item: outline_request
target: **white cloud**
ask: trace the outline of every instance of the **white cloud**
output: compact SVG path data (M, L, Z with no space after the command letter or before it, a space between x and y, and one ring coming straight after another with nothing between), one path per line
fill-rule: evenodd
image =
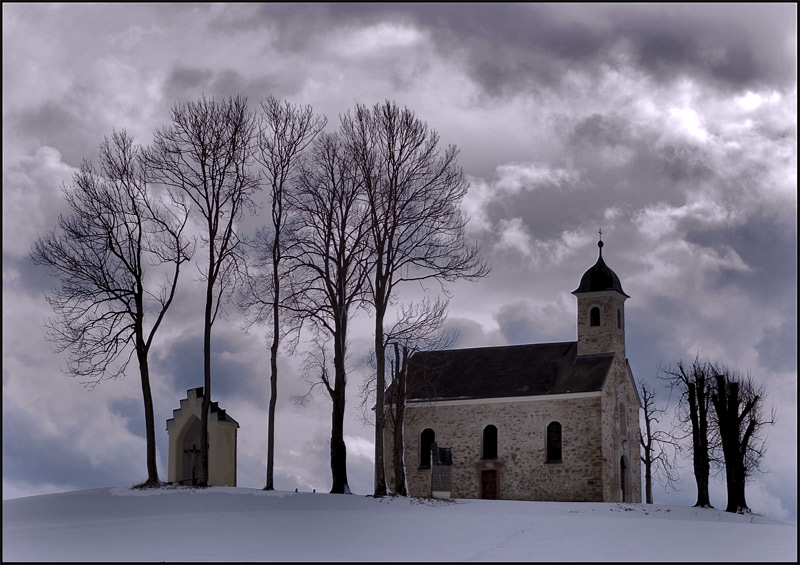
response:
M709 134L703 126L701 118L697 112L691 108L678 108L674 107L669 110L670 119L667 124L678 132L696 141L705 142L709 140Z
M498 222L497 227L499 235L496 245L497 249L506 249L515 251L526 257L531 255L531 237L521 218L511 218L509 219L502 219Z
M425 40L425 35L412 26L397 23L381 22L376 24L365 27L353 29L348 27L341 30L341 34L336 40L336 48L344 55L349 57L372 56L383 51L401 49L416 46Z

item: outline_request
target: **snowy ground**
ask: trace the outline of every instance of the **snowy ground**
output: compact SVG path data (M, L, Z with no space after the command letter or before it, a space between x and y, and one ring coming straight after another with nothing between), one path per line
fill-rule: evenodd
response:
M797 562L797 526L754 515L732 515L719 510L676 506L605 503L562 503L472 500L441 501L278 491L268 492L256 489L215 487L208 489L175 488L143 491L126 488L106 488L3 500L3 561L409 561L422 562L451 561L718 561Z

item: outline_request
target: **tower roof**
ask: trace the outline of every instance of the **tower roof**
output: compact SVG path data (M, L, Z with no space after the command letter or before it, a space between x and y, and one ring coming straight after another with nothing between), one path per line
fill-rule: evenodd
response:
M624 296L630 298L623 290L619 279L615 272L606 265L602 257L602 251L603 243L601 239L598 243L599 255L597 262L583 274L578 288L571 293L575 294L593 292L599 292L612 290L618 292Z

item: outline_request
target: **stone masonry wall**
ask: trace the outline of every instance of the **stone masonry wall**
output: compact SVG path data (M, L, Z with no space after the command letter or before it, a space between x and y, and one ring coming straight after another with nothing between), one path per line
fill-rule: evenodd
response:
M603 391L603 440L604 458L608 463L603 470L604 496L607 501L622 501L620 458L624 455L628 463L627 493L623 500L627 502L641 502L641 475L639 409L639 399L635 389L627 362L619 357L613 363L607 384ZM620 416L620 410L626 411L624 421Z
M625 357L625 344L624 297L615 293L582 293L578 299L578 355L586 355L615 352L623 358ZM600 326L590 326L590 312L593 307L598 307L600 311ZM621 328L617 326L617 310L620 310Z
M603 457L601 415L601 396L575 394L518 401L471 403L412 404L406 410L405 441L405 461L410 496L430 496L430 469L419 469L420 435L425 428L434 429L437 445L452 449L452 498L480 498L480 479L482 469L496 469L498 473L498 498L516 500L569 501L603 501ZM548 424L556 420L562 424L562 463L546 463L546 432ZM497 460L481 460L483 430L489 424L497 427Z

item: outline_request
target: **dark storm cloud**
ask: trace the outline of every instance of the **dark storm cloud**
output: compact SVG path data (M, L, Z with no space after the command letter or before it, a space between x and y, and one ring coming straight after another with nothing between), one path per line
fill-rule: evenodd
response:
M669 299L661 299L647 304L646 308L634 307L632 303L637 300L634 295L626 304L625 320L626 340L626 350L633 375L638 382L646 382L655 389L659 389L664 385L658 378L660 364L667 365L680 361L692 362L694 352L689 353L690 357L686 358L685 347L679 340L680 333L667 315L676 301Z
M784 85L795 78L786 71L795 65L789 50L797 13L792 5L771 5L768 11L758 4L727 6L723 15L714 6L691 4L664 5L654 4L593 5L521 4L463 4L457 8L443 4L361 4L263 5L255 18L252 14L228 21L232 25L251 27L282 22L276 29L285 43L297 50L313 41L313 36L331 29L380 21L407 22L428 32L445 57L462 57L476 81L490 93L507 93L526 88L558 83L566 70L578 67L590 71L601 63L614 63L609 57L612 48L620 46L632 54L634 62L643 70L662 80L670 80L679 76L691 76L726 87L738 88L747 84L777 83Z
M495 317L501 332L509 345L539 343L555 341L551 332L543 332L538 328L547 326L547 320L540 319L527 303L521 301L503 305L498 311ZM572 339L564 337L565 342Z
M571 143L582 150L595 149L599 146L606 146L613 147L630 145L635 141L628 122L618 113L604 114L594 113L576 123L569 137Z
M710 286L722 288L729 286L744 287L761 302L782 304L788 307L796 303L796 286L787 285L786 281L796 280L797 266L797 245L796 232L792 233L775 220L773 216L757 210L741 224L726 226L721 228L688 230L685 237L687 241L711 248L719 249L725 247L730 247L738 254L749 268L749 271L733 270L723 270L711 274Z
M3 271L16 274L4 281L4 290L18 292L28 296L39 297L56 289L58 285L58 280L49 274L44 266L36 265L27 254L19 256L3 251Z
M260 72L255 78L250 78L232 69L215 69L191 67L176 65L170 71L164 85L165 98L174 102L195 102L203 96L218 98L234 97L240 95L248 98L251 110L257 110L259 99L272 95L281 98L294 96L307 78L301 74ZM167 125L169 117L165 112L162 123Z
M76 167L84 160L94 160L103 135L96 126L96 123L85 119L89 109L85 104L86 100L78 93L73 93L70 101L54 102L47 102L39 106L28 108L4 117L4 136L15 137L19 134L36 141L33 147L48 146L58 149L62 156L62 161Z
M638 63L645 69L663 77L684 73L709 77L721 84L737 88L746 84L759 85L774 83L785 86L797 77L787 71L797 63L792 61L789 42L796 34L796 7L791 4L726 4L723 12L714 4L654 5L641 5L635 10L623 5L613 7L618 31L633 42Z
M214 72L208 69L191 68L179 65L171 70L164 84L164 93L167 98L175 100L179 100L187 97L187 92L190 97L196 92L207 90L214 77Z
M254 403L266 403L266 389L256 372L255 368L241 361L222 354L226 351L238 352L243 347L238 342L218 333L212 333L211 360L212 382L212 399L219 400L223 408L229 398L242 398ZM161 376L177 395L184 394L186 390L204 385L203 355L203 335L193 335L173 341L168 351L163 357L151 360L152 372Z
M185 101L195 101L203 95L215 97L234 97L238 95L246 95L253 88L241 74L230 69L215 70L177 66L171 70L164 86L165 95L176 102Z
M145 438L146 434L144 414L144 405L142 400L131 398L122 398L109 401L109 411L114 414L124 419L127 430L133 434ZM158 421L155 427L159 427Z
M49 435L41 432L39 423L25 411L4 402L3 413L3 481L18 481L29 484L41 483L46 484L67 485L75 489L95 488L99 485L108 486L122 484L131 479L132 475L126 467L127 461L104 460L99 463L94 464L87 460L86 452L76 447L71 438L60 435ZM31 430L37 430L35 446L31 444ZM91 414L84 414L82 418L91 418ZM145 475L144 463L140 474Z

